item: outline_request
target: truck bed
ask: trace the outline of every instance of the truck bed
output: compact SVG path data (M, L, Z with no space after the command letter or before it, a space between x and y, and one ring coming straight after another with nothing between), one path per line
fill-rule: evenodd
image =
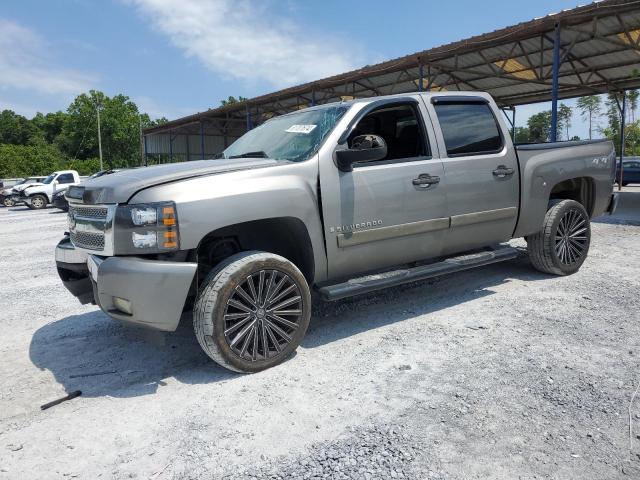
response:
M571 179L584 178L590 185L592 203L589 213L593 217L603 214L607 209L615 173L615 150L612 142L606 139L598 140L567 141L559 142L519 144L515 145L521 175L521 210L514 237L524 236L534 233L539 229L540 219L546 211L551 191L563 182Z

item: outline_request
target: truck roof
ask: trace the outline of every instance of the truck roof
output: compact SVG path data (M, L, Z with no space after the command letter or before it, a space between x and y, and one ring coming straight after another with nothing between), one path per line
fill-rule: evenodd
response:
M310 107L285 114L287 115L296 113L300 111L318 109L334 106L344 105L349 106L361 103L365 103L366 104L382 100L407 97L414 95L420 95L428 99L435 97L480 97L489 101L493 100L490 94L482 91L466 91L444 92L426 92L417 91L388 95L384 95L346 100L339 102L335 102L327 103Z

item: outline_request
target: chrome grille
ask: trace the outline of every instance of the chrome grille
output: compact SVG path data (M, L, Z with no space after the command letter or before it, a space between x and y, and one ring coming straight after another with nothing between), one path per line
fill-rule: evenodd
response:
M104 234L99 233L77 232L71 231L70 236L71 240L74 246L90 250L100 251L104 250L105 242L105 238Z
M101 252L105 255L113 255L113 241L112 228L116 205L90 205L70 203L68 216L70 237L72 244L77 247L83 249L97 252Z
M96 219L106 219L108 212L108 208L104 207L77 206L74 205L69 205L69 215L74 214L85 218Z

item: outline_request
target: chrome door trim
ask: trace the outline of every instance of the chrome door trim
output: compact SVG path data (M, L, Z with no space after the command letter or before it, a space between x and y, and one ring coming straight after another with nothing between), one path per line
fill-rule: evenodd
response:
M518 210L516 206L492 210L476 212L466 214L456 215L451 217L451 228L498 220L502 220L516 216Z
M397 225L382 227L374 229L350 232L337 235L338 246L342 248L371 242L424 233L447 229L450 225L450 218L445 217Z

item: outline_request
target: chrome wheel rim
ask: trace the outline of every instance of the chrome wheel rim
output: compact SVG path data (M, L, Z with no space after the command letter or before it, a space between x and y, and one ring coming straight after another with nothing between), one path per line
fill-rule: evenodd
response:
M41 208L43 205L43 200L38 197L37 197L32 200L32 204L37 208Z
M300 290L295 281L288 274L275 270L261 270L246 277L243 282L236 286L226 305L224 316L224 336L230 349L243 360L254 362L269 360L282 352L292 340L301 323L303 312L303 302Z
M587 245L587 229L588 231L587 219L581 211L571 209L564 214L560 220L556 231L555 242L555 252L557 257L562 264L569 265L574 264L582 258L585 252Z

